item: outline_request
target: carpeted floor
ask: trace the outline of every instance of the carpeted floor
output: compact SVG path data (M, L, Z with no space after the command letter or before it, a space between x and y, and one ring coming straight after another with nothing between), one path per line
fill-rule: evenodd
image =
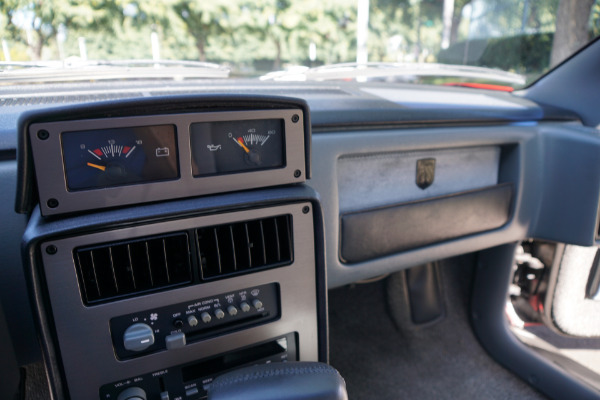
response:
M46 400L50 399L50 393L45 369L43 364L41 361L36 363L27 365L25 368L26 372L25 389L23 398L26 400Z
M329 303L330 321L330 360L346 380L350 400L445 399L539 399L546 398L493 361L484 351L472 333L467 316L471 276L472 257L462 257L443 262L440 266L445 303L446 317L440 322L428 327L416 327L408 322L408 302L401 300L406 298L402 282L397 275L379 282L345 287L330 291ZM395 320L390 319L389 304L392 298ZM407 311L401 316L403 305ZM386 287L392 292L386 294Z

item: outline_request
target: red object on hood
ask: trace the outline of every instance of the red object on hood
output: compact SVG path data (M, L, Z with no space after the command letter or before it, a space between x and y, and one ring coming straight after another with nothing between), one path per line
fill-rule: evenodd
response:
M452 82L450 83L445 83L444 86L454 86L467 87L479 89L494 90L498 91L511 92L515 89L509 86L501 85L489 84L479 83L457 82Z

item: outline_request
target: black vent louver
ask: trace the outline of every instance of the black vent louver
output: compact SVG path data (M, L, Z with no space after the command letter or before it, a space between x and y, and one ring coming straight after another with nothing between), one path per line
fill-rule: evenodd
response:
M77 265L83 299L89 304L94 304L118 297L123 297L144 292L158 290L176 285L180 285L192 282L192 273L187 233L178 233L164 236L138 239L132 241L104 244L92 247L76 249L74 254Z
M197 238L200 257L201 279L207 280L290 264L293 260L292 241L292 227L290 215L279 216L216 226L204 227L197 230Z

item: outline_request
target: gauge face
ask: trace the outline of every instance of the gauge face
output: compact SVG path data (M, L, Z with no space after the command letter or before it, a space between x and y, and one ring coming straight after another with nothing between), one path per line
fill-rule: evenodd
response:
M61 135L66 178L68 190L73 191L94 189L163 180L177 179L179 175L177 159L177 149L175 139L175 127L171 125L117 128L71 132L65 132Z
M267 120L256 120L194 123L191 127L192 171L195 177L278 168L284 168L285 162L283 119L269 119Z

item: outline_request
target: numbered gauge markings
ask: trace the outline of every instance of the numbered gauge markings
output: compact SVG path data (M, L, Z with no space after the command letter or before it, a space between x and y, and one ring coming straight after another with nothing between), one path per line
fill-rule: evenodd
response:
M68 189L72 191L93 189L178 178L177 148L175 142L175 127L171 125L103 129L72 132L66 132L62 134L63 157Z
M195 177L278 168L285 167L285 158L283 120L279 119L265 119L263 120L254 120L195 123L191 125L192 169Z

